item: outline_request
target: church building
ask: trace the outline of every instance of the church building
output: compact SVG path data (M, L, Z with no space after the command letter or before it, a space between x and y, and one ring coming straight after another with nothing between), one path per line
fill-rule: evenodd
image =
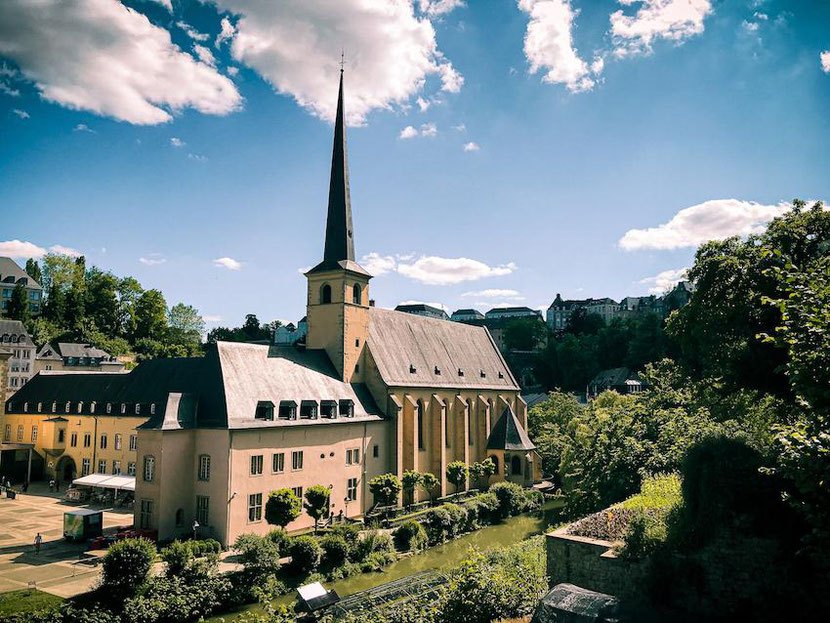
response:
M486 328L374 307L370 299L370 274L355 261L341 72L334 138L323 260L307 272L307 333L305 342L291 345L218 342L203 357L144 362L116 383L91 385L102 395L73 397L76 402L116 405L115 413L146 414L147 420L137 428L135 526L158 531L159 540L190 534L195 520L201 534L230 545L242 533L266 533L265 506L270 491L288 486L300 496L311 485L331 486L331 513L360 518L374 503L367 483L383 473L432 472L440 479L440 496L456 492L446 477L446 466L453 461L476 462L492 456L498 467L492 481L507 479L529 486L540 479L540 463L527 434L527 410L517 383ZM53 373L32 381L27 403L37 403L36 389L58 376ZM286 528L290 531L311 526L312 519L304 513ZM120 395L106 395L109 386L120 387Z

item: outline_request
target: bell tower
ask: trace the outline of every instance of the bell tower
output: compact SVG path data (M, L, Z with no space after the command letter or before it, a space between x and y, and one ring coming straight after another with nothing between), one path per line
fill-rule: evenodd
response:
M308 281L307 306L308 333L306 343L308 348L325 350L342 380L348 382L363 381L362 357L369 326L369 280L372 276L355 261L343 97L343 72L341 68L333 147L324 253L323 261L305 273Z

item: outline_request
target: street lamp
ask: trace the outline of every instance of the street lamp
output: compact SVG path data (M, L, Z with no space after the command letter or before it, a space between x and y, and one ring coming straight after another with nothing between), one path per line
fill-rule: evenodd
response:
M198 522L199 521L194 520L192 528L193 530L193 539L196 540L197 538L197 531L200 526Z

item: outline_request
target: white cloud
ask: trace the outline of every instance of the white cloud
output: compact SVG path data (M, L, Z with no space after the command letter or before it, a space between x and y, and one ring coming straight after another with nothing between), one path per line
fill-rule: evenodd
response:
M163 264L168 260L159 254L154 253L149 255L147 258L143 256L139 258L139 262L145 265L150 266L154 266Z
M182 21L177 21L176 25L181 29L191 38L197 41L205 41L209 38L208 34L201 33L197 31L190 25Z
M751 33L756 32L760 28L760 24L757 22L751 22L747 20L742 20L741 26L744 30Z
M649 286L648 294L661 294L666 292L675 286L680 281L686 279L688 267L683 268L665 270L654 276L641 279L639 283Z
M209 161L207 157L203 155L194 153L188 153L187 157L188 159L200 162L204 162Z
M523 298L518 291L510 289L486 289L479 291L473 291L464 293L460 296L465 297L498 298L512 299L517 300L523 300Z
M14 109L11 111L21 119L28 119L30 118L30 114L24 110L18 109Z
M426 305L438 308L444 311L449 314L450 312L450 308L443 304L438 302L427 302L419 300L413 300L405 300L398 303L399 306L404 305Z
M391 256L383 256L375 252L362 256L361 264L368 272L374 276L379 276L396 270L397 266L397 261L395 257Z
M84 110L136 124L156 124L170 121L173 114L185 108L193 108L203 113L223 115L240 108L242 99L232 81L205 63L199 62L173 44L168 30L151 23L147 17L115 0L86 0L82 2L3 0L0 4L0 53L15 61L26 79L33 81L43 98L69 108Z
M421 130L420 132L422 136L427 137L435 137L437 134L437 126L433 123L426 123L421 125Z
M214 267L224 268L229 270L236 271L241 270L242 266L241 262L229 257L223 257L213 260Z
M574 20L578 12L573 9L569 0L519 0L518 7L530 16L524 39L524 52L530 64L530 73L544 72L542 80L549 83L563 84L572 92L590 91L595 85L595 80L590 75L600 73L604 64L595 62L590 66L580 58L573 44L572 32Z
M61 245L53 245L49 247L49 251L60 255L64 255L72 257L79 257L83 254L81 252L73 248Z
M463 145L463 151L468 152L478 151L481 147L475 142L471 141Z
M214 56L210 49L202 45L194 44L193 49L197 56L201 62L208 65L212 67L216 67L216 61Z
M446 14L457 8L463 7L465 4L463 0L419 0L418 3L419 10L423 13L432 17Z
M446 258L434 256L423 256L410 264L400 263L397 268L397 272L407 277L428 285L450 285L468 281L473 281L487 277L508 275L515 271L516 267L514 263L492 267L477 260L466 258Z
M16 240L0 241L0 256L16 259L40 258L48 253L45 249L27 241Z
M431 105L431 102L426 100L419 96L416 101L417 104L420 110L420 112L424 112L428 110Z
M710 240L726 238L735 235L743 236L762 231L766 223L790 209L790 204L782 202L776 205L766 205L734 199L719 199L704 202L681 210L669 221L656 227L641 229L630 229L619 241L619 246L626 250L654 249L663 250L697 246Z
M10 86L7 82L0 80L0 92L8 95L12 97L19 97L20 93L19 89L14 88Z
M612 39L615 47L614 54L619 57L640 53L647 53L651 51L654 41L662 38L680 43L687 38L704 32L704 20L712 11L711 0L619 0L620 4L627 7L634 5L640 5L635 15L625 15L622 9L612 13L610 17Z
M150 0L152 1L163 6L164 7L171 13L173 12L172 0Z
M230 41L236 33L236 28L233 24L227 17L223 17L220 23L221 31L217 36L215 42L215 46L218 47L225 41Z
M73 129L73 131L78 132L96 133L95 131L91 129L88 125L84 124L80 123L82 124L77 124Z
M202 318L206 323L217 323L222 321L223 317L220 315L203 315Z
M239 68L235 66L230 66L226 69L229 76L235 77L239 72Z
M459 132L465 132L466 130L466 125L462 123L461 124L453 126L452 125L453 129Z
M822 68L825 73L830 73L830 50L826 50L828 51L823 51L820 55L820 59Z
M411 2L402 0L367 2L363 0L283 0L279 2L262 2L258 0L213 0L221 10L227 10L236 16L236 33L232 36L231 51L233 58L259 72L278 92L293 96L298 103L319 117L329 120L333 119L336 107L336 85L340 67L341 48L345 50L347 71L346 109L350 124L362 123L370 111L404 105L424 88L427 77L438 74L444 90L452 92L460 88L463 79L439 50L434 29L428 17L416 16ZM220 36L219 42L228 38Z
M185 146L186 144L183 140L177 137L173 137L169 140L172 147L179 148Z
M418 130L410 125L404 128L399 134L399 138L403 140L410 139L418 136Z

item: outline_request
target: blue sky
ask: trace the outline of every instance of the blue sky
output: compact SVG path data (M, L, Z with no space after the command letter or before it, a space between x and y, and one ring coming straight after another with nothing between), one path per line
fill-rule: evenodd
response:
M414 300L481 309L507 303L546 307L558 292L571 297L639 295L670 285L692 261L695 246L706 239L749 233L786 208L782 201L830 198L830 2L667 0L475 0L386 0L367 10L358 1L290 0L266 6L251 0L138 0L120 5L114 0L88 0L81 8L51 1L8 0L0 5L0 251L24 259L56 245L83 252L89 262L163 291L169 303L190 302L215 324L239 325L245 313L296 321L304 312L305 284L299 270L319 262L322 252L334 105L341 48L345 48L349 154L358 260L377 275L370 286L379 306Z

